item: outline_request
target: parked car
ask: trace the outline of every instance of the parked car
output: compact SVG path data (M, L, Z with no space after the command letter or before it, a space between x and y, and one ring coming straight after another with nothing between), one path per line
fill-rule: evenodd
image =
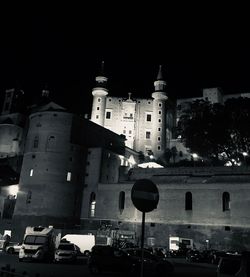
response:
M157 275L158 276L165 276L166 274L170 274L174 272L174 265L164 257L159 256L152 253L146 249L144 249L143 252L143 260L144 264L143 268L146 273L152 273ZM142 252L141 248L131 248L129 249L125 249L123 250L127 253L138 260L138 263L141 263Z
M186 256L186 260L189 262L202 262L203 260L203 256L201 252L197 250L191 250L191 249L187 251Z
M221 257L217 268L217 277L234 277L232 276L239 277L250 277L250 257L249 253L242 253L244 254L227 255L223 257Z
M114 247L107 245L94 245L88 258L88 267L91 274L97 274L101 272L116 272L123 273L132 274L138 270L140 266L138 260L134 258L129 255L124 250Z
M22 243L13 243L11 242L6 246L5 251L10 254L15 254L19 253L20 250L22 246Z
M72 243L60 243L58 247L55 251L54 256L54 262L74 262L77 260L77 256L80 252L80 251L79 247Z

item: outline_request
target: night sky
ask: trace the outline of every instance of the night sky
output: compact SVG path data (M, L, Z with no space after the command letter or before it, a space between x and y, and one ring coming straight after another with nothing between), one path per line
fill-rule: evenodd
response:
M159 64L163 65L164 75L168 85L169 97L184 97L201 95L201 88L206 87L221 86L225 93L244 92L250 92L250 49L248 40L250 24L248 18L235 10L229 12L225 9L220 10L203 8L199 10L187 11L184 6L181 11L178 7L173 10L164 6L148 6L147 13L140 7L131 6L127 7L121 2L114 7L101 7L97 5L92 7L63 7L63 9L35 9L31 12L24 13L17 10L2 10L1 23L0 68L0 92L2 96L5 89L15 87L23 89L25 93L33 99L40 94L42 89L47 86L56 102L80 113L90 113L91 102L92 98L91 91L102 60L105 60L105 69L106 75L109 79L109 94L113 96L126 96L129 91L136 97L150 97L153 90L153 82L156 77Z

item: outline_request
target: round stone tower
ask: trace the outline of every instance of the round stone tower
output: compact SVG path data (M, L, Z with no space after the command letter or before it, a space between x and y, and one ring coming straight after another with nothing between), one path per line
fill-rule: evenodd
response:
M76 123L77 118L72 114L67 112L61 107L53 103L47 105L47 109L30 114L29 127L26 142L22 168L20 177L19 188L16 205L13 218L22 224L27 221L29 225L39 225L48 224L52 225L59 224L65 224L62 227L76 223L80 216L80 212L83 187L85 150L79 145L71 143L76 134L78 128L73 128L80 125Z
M166 87L166 83L163 79L162 72L162 67L160 64L159 69L159 71L157 76L157 80L154 83L155 90L152 94L153 101L152 132L152 150L155 157L157 158L163 154L165 150L166 146L166 101L168 97L165 91Z
M104 62L102 62L101 72L99 76L96 77L96 85L93 89L92 91L93 99L92 110L91 117L91 121L99 125L104 126L105 115L106 103L106 98L108 94L107 83L108 79L104 76Z

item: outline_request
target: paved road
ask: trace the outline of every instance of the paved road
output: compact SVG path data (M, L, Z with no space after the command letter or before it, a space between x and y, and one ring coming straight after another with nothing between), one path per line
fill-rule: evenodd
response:
M75 264L55 264L28 262L19 262L17 255L11 255L3 253L0 253L0 268L5 267L8 263L11 269L15 269L15 272L21 274L26 271L28 277L66 277L87 277L91 276L88 270L86 263L86 259L81 259ZM178 258L170 259L175 265L175 273L171 276L176 277L216 277L216 266L208 264L202 263L189 263L185 261L185 259ZM118 274L103 274L102 277L107 277L111 276L118 277Z

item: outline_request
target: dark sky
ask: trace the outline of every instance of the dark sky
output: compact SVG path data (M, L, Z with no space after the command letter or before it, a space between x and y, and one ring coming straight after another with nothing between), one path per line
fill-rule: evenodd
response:
M63 7L63 9L37 8L30 12L25 12L9 10L2 11L1 28L0 63L0 94L7 88L17 87L23 89L26 94L34 98L47 85L54 99L61 104L72 108L81 113L90 113L91 98L91 90L94 85L94 80L102 60L104 60L106 75L109 79L109 93L113 96L126 96L128 92L132 92L134 96L150 97L153 90L153 82L156 76L159 64L163 64L164 73L168 86L169 97L186 97L199 95L203 87L221 86L226 93L250 91L250 50L248 41L249 31L247 26L250 26L248 18L234 9L230 13L225 9L208 9L204 7L199 10L189 10L177 8L173 10L164 6L149 6L146 13L143 8L131 6L125 7L122 2L114 7L102 7L98 5L91 7Z

